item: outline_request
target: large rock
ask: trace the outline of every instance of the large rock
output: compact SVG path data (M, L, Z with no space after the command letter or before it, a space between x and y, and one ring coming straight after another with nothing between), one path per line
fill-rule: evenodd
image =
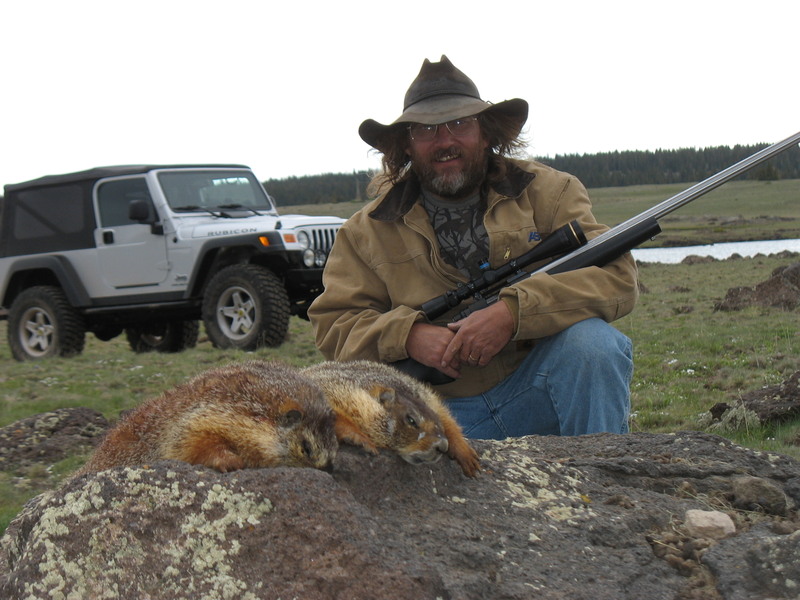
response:
M69 598L250 599L531 599L651 600L684 598L761 599L797 598L800 557L797 504L800 499L800 463L789 458L746 450L720 437L698 433L591 435L576 438L530 437L498 442L476 442L485 470L474 480L465 478L455 463L445 459L431 466L412 466L389 454L373 456L347 448L338 455L334 474L304 469L263 469L223 473L175 462L160 462L140 469L117 469L72 480L59 490L35 498L11 524L0 542L0 597L10 599ZM683 525L687 509L727 513L737 530L721 540L699 538Z

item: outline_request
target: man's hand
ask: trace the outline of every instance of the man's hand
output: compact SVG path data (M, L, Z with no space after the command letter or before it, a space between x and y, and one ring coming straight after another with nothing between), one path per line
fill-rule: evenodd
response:
M410 330L406 343L406 350L409 356L423 364L437 369L451 377L456 378L460 377L460 361L452 360L443 363L442 356L456 334L446 327L423 323L415 323Z
M447 325L455 334L442 355L442 363L446 365L459 364L464 362L473 366L485 366L512 338L514 331L514 322L512 314L505 303L500 300L486 307L473 313L461 320Z

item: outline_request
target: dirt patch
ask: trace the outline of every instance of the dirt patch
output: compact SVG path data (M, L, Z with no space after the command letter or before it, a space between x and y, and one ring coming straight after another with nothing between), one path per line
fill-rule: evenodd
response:
M783 423L800 417L800 371L796 371L786 380L779 384L748 392L742 396L738 402L732 403L718 403L709 410L712 421L722 423L729 421L745 421L749 416L759 423Z
M794 263L790 265L779 267L772 272L770 278L752 287L745 286L730 288L727 292L725 298L714 305L714 309L718 311L736 311L750 306L773 307L788 311L796 309L800 304L800 263Z
M762 421L773 422L783 422L800 416L800 370L789 376L789 379L777 385L771 386L745 394L741 399L746 406L757 414Z

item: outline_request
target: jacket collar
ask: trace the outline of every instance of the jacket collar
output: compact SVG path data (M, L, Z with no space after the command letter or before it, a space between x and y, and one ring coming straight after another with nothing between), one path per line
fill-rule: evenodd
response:
M394 221L402 217L411 210L412 206L418 201L421 191L420 183L417 177L412 174L409 178L393 186L375 208L369 214L370 218L380 221ZM505 178L493 185L492 189L501 196L516 198L521 194L534 178L536 174L525 171L516 164L507 162L507 172Z

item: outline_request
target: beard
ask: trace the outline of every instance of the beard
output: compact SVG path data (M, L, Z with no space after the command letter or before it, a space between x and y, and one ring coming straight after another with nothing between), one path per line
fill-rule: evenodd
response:
M463 149L454 146L437 152L426 158L412 154L412 160L411 167L419 179L422 188L443 198L455 200L467 197L478 189L485 179L488 169L488 155L481 149L476 148L473 152L468 153ZM465 168L453 172L437 173L433 166L436 161L453 156L466 158Z

